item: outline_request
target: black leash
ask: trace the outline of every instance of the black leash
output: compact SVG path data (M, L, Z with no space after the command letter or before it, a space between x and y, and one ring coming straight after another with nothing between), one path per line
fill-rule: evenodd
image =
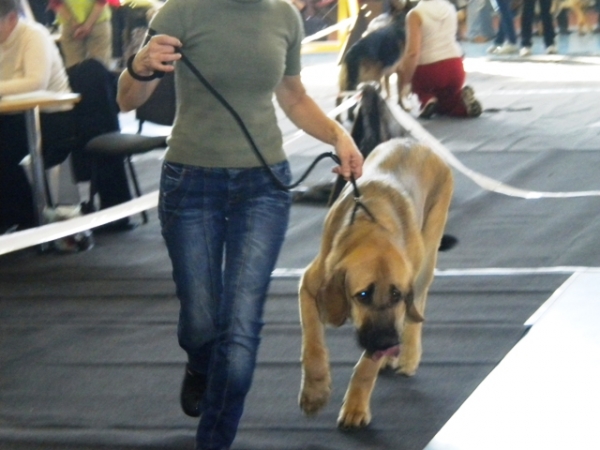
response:
M280 189L288 191L296 187L302 183L318 163L323 159L329 157L338 165L342 162L334 152L325 152L317 156L317 157L300 177L297 181L289 185L285 185L277 176L273 171L259 149L242 119L234 108L230 104L210 83L202 74L198 69L181 50L176 49L181 56L181 60L201 83L222 105L231 115L238 125L253 151L261 163L268 171L274 182ZM358 207L364 209L371 219L376 222L375 218L365 205L360 200L361 196L355 178L351 174L351 181L353 188L355 205L350 222L353 224ZM158 33L152 29L148 29L148 36L152 36Z

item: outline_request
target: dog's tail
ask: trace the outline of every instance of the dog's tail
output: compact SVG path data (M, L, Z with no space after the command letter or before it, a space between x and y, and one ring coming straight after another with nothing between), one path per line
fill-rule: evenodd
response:
M456 246L459 242L457 238L451 235L445 234L442 237L440 244L438 248L439 251L447 251L451 249Z

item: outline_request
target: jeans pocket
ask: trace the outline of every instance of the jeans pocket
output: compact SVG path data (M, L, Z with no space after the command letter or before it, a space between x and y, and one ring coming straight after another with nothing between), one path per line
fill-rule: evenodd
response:
M170 219L177 210L184 197L185 193L184 183L186 175L186 170L183 165L165 162L162 168L160 185L159 214L159 218L164 232Z
M166 162L163 165L161 175L161 195L168 195L175 191L180 187L183 182L185 174L185 168L183 165Z

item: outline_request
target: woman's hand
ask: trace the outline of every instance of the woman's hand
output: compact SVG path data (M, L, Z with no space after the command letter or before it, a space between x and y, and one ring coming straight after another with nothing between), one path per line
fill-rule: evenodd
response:
M362 168L364 160L363 156L360 152L351 136L344 130L342 130L334 146L336 154L340 159L340 165L336 166L332 171L343 178L348 181L352 178L357 179L362 175Z
M168 72L174 71L173 62L179 60L182 56L177 51L182 45L180 40L174 37L166 35L155 35L144 45L134 57L131 67L136 75L149 77L157 71ZM148 99L158 84L160 80L159 78L149 81L141 81L133 78L129 72L129 68L123 71L119 79L117 99L121 111L126 112L136 109Z
M144 76L148 76L157 71L168 72L172 72L174 68L172 63L179 60L182 57L178 50L182 45L181 41L174 37L162 34L151 37L147 44L142 47L135 56L132 65L135 73Z

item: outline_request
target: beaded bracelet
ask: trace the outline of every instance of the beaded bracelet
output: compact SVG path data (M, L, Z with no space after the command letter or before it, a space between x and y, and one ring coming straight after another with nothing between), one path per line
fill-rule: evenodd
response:
M147 76L143 76L136 73L133 68L133 61L136 55L136 53L128 58L127 63L127 70L131 77L138 81L147 82L164 76L164 72L155 72L152 74Z

